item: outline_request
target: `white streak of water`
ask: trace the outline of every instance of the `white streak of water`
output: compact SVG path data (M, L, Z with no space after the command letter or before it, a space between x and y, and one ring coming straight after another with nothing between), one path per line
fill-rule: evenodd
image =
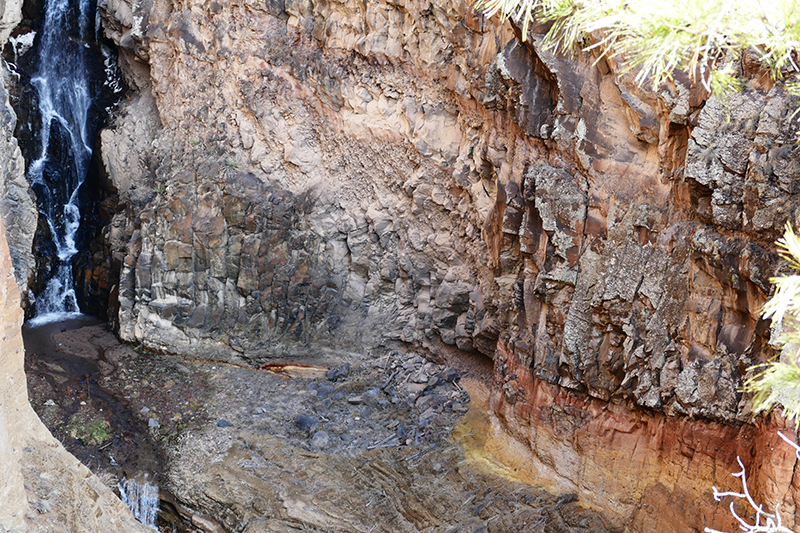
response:
M159 507L158 487L147 482L140 483L132 479L123 479L118 485L121 499L129 508L136 519L146 526L157 530L155 523Z
M72 259L77 253L76 240L80 224L80 210L78 204L78 190L86 178L92 153L89 122L89 112L92 101L89 89L87 43L93 37L94 25L91 20L92 0L78 0L78 21L71 21L71 0L47 0L41 40L38 51L38 68L31 81L37 92L39 111L41 117L39 153L29 167L28 178L38 197L41 216L47 221L56 254L45 288L36 298L37 317L47 323L66 313L71 314L79 311L73 283Z
M21 56L22 56L33 46L36 34L36 31L30 31L14 36L12 36L8 39L12 46L14 51L14 63L16 64Z

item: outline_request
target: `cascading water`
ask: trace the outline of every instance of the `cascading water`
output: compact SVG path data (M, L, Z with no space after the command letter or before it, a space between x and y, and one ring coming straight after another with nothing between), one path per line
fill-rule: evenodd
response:
M80 314L74 286L72 260L78 252L76 242L80 224L79 189L87 178L95 133L92 120L95 82L92 78L96 53L90 46L97 41L94 0L47 0L37 51L36 68L29 81L35 90L39 125L34 127L33 149L29 151L28 179L37 196L41 218L48 226L50 243L46 247L51 255L43 289L36 296L36 323L44 323Z
M155 523L159 508L159 500L158 487L146 481L140 483L133 479L123 479L118 485L121 499L131 510L136 519L146 526L157 530Z

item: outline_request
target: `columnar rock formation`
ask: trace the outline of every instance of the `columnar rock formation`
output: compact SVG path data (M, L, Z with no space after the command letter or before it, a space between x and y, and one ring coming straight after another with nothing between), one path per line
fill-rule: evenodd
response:
M475 14L466 1L338 3L306 0L181 2L116 0L103 5L107 34L118 43L133 97L103 140L103 161L119 196L119 212L106 231L111 271L121 277L112 299L122 337L159 349L259 365L271 358L320 358L334 364L402 344L438 354L481 353L495 360L496 453L525 449L527 474L605 510L612 522L644 532L667 517L676 530L699 529L725 516L710 503L710 485L731 486L736 454L742 455L756 488L794 517L793 454L777 443L774 430L754 425L739 387L747 368L771 355L768 326L758 316L780 264L771 245L787 221L797 223L797 122L789 118L795 103L780 85L754 74L745 91L723 103L681 79L654 92L635 87L616 64L584 55L569 60L546 53L535 27L524 44L511 28Z
M102 139L102 156L118 211L103 235L109 258L97 253L84 287L102 272L118 281L110 296L111 314L124 338L161 350L259 365L271 359L319 359L333 365L401 345L452 357L469 351L494 358L495 453L509 457L523 453L522 472L604 510L613 524L643 532L668 522L677 531L725 523L726 511L711 505L710 485L731 486L736 454L741 455L759 492L794 517L793 453L778 442L772 426L754 425L738 387L747 368L771 355L768 325L758 318L769 291L769 279L781 266L772 245L786 221L798 223L797 122L789 116L797 103L777 84L754 72L745 91L723 103L681 80L652 92L635 87L615 63L584 55L569 60L546 53L536 27L523 43L513 29L473 13L468 2L370 2L366 4L295 0L109 1L102 5L106 33L117 43L132 96Z

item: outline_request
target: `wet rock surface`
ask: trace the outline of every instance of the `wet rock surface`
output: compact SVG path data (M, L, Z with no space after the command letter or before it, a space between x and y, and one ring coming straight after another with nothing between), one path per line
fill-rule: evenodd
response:
M55 358L39 355L29 371L32 403L56 433L111 485L121 470L149 469L151 480L162 486L163 530L171 531L170 519L180 531L287 531L301 529L323 531L517 531L528 528L550 532L606 532L600 517L579 507L572 495L558 497L466 461L464 452L453 435L471 400L456 369L433 363L414 353L391 352L371 364L331 369L278 364L261 370L137 351L116 341L103 325L57 325L50 333L60 353ZM83 376L115 398L119 412L111 416L98 395L63 382L59 385L64 392L54 399L50 381L75 373L66 364L71 356L92 362L95 376ZM58 411L81 404L88 420L106 420L110 437L105 445L73 437L64 421L73 418ZM455 432L460 440L488 428L461 424ZM153 451L149 462L142 459L142 440L131 439L131 433L144 438ZM486 403L478 410L486 417Z
M16 280L25 305L29 304L28 286L35 269L35 259L33 255L32 246L38 218L38 213L33 192L25 177L25 163L17 140L14 135L17 124L17 118L10 102L6 81L0 89L0 149L3 153L2 166L0 172L0 215L7 230L8 244ZM4 80L13 76L4 65L2 73Z
M144 531L126 508L103 483L61 445L51 434L28 403L24 365L25 353L21 331L23 316L10 255L6 246L4 229L0 222L0 269L4 274L0 289L0 308L3 332L0 341L2 356L1 372L4 385L0 394L0 460L3 472L0 482L2 501L0 508L0 530L9 531L82 533L87 532L125 532ZM102 438L104 426L80 432L87 441Z
M54 436L110 489L119 493L118 485L127 479L146 480L159 484L165 463L165 454L160 441L177 431L179 417L172 420L165 432L147 422L155 420L140 398L156 387L167 387L161 401L169 403L171 392L188 399L193 398L192 392L206 390L187 380L171 391L171 379L184 375L173 360L154 357L143 358L128 346L122 345L100 320L92 317L83 317L64 322L25 328L26 368L30 401L36 412ZM164 403L153 405L152 412L160 418L181 408L180 402L173 401L173 410L167 409ZM166 532L172 528L162 522Z

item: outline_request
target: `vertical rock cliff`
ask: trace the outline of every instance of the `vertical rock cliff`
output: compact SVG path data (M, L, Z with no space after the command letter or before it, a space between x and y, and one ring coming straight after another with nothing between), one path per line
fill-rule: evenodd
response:
M6 233L19 291L26 295L29 282L35 267L35 262L32 250L33 238L36 230L38 213L32 192L25 176L25 166L23 157L14 134L16 117L9 101L9 95L6 88L8 79L12 75L4 64L2 71L3 82L0 86L0 151L4 156L0 165L0 219L8 229ZM2 21L11 16L6 13L0 21L0 42L5 43L11 30L19 21L19 15L6 23L9 27L4 29ZM8 5L7 10L15 9L19 14L21 5Z
M711 504L710 485L729 486L740 454L761 497L781 504L792 523L796 502L793 453L778 443L773 421L755 424L738 389L748 366L770 357L769 325L758 318L772 277L782 266L771 245L787 221L798 224L797 120L790 116L797 103L780 85L753 72L744 92L722 103L681 79L654 92L638 89L613 63L585 55L566 60L543 51L535 30L524 45L512 29L474 14L468 2L314 2L307 0L110 1L103 5L107 34L118 44L129 85L136 89L111 130L103 133L103 162L118 197L117 215L104 231L110 276L120 276L110 303L122 337L160 350L260 365L272 358L339 361L363 358L398 345L456 358L469 351L494 359L494 453L515 462L527 476L605 511L612 524L638 531L730 526L726 508Z

